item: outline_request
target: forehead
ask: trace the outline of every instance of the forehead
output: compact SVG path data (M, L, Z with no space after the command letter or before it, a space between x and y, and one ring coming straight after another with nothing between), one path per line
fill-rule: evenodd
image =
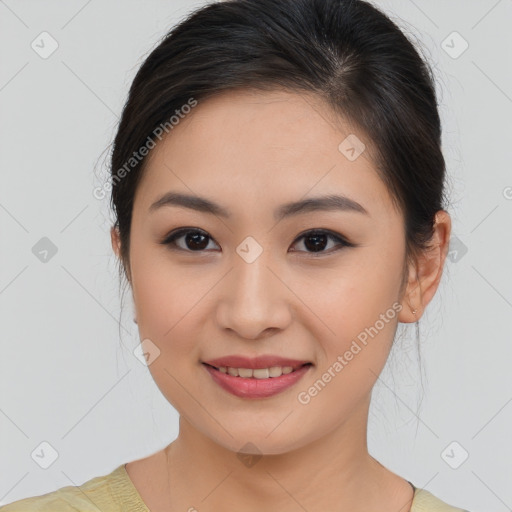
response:
M368 148L369 142L364 135L336 116L322 100L312 94L277 91L270 92L239 90L226 92L198 103L156 146L150 153L138 192L138 203L145 206L158 195L172 189L219 198L219 202L242 202L245 210L261 207L274 201L280 203L308 196L339 192L372 206L378 204L385 209L390 207L390 198L374 167L368 151L364 150L356 159L348 158L345 149L355 138Z

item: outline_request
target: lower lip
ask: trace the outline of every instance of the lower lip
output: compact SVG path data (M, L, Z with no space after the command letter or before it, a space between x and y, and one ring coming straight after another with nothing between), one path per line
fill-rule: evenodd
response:
M275 395L289 388L299 381L308 371L312 365L306 365L288 374L284 374L279 377L274 377L263 379L238 377L232 376L203 363L203 365L210 374L215 382L221 386L222 388L236 396L243 398L263 398Z

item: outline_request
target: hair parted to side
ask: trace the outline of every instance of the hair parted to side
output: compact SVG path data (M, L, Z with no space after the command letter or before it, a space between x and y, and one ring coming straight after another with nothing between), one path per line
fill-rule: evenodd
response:
M357 127L366 136L372 159L396 206L404 215L407 260L427 248L432 237L436 211L444 208L445 163L441 148L441 127L432 72L413 45L395 23L376 7L364 0L225 0L202 7L193 12L169 32L145 60L133 80L114 141L111 160L111 173L113 178L153 132L193 99L199 103L208 97L238 88L315 93L329 105L333 112ZM135 192L142 176L147 158L143 158L120 180L112 186L111 201L121 242L120 274L129 277L130 229Z

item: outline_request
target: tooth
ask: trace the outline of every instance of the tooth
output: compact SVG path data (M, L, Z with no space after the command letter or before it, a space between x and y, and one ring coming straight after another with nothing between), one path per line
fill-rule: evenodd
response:
M253 376L258 379L262 379L270 377L269 376L269 369L267 368L263 368L265 369L254 369L253 372Z
M269 376L272 377L277 377L281 376L282 372L281 367L277 366L275 366L269 368Z
M233 376L238 376L239 374L237 369L236 368L228 367L227 369L227 373Z
M293 371L293 367L289 366L279 367L281 366L275 366L268 368L253 369L241 368L237 368L221 366L217 369L223 373L228 374L232 376L246 378L255 378L259 379L274 378L279 377L282 375L291 373Z
M242 368L238 368L238 375L241 377L245 378L249 378L253 376L253 370L251 369Z

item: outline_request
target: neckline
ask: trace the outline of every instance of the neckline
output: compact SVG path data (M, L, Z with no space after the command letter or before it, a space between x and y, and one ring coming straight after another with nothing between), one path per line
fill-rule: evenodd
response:
M144 507L144 512L151 512L149 508L142 498L130 477L126 469L126 463L118 467L115 471L121 478L122 483L125 483L124 488L130 492L131 496L121 495L120 497L122 501L128 500L129 502L131 499L131 504L140 507ZM407 480L414 492L413 499L410 510L413 510L415 504L419 489L414 486L411 482ZM139 511L141 508L134 508L133 511Z
M124 505L131 505L134 512L151 512L147 504L143 500L128 473L126 467L126 463L121 464L115 471L118 475L120 479L119 482L121 485L119 496L120 501L124 507ZM124 493L127 491L129 493L128 496ZM127 510L133 510L131 508Z

